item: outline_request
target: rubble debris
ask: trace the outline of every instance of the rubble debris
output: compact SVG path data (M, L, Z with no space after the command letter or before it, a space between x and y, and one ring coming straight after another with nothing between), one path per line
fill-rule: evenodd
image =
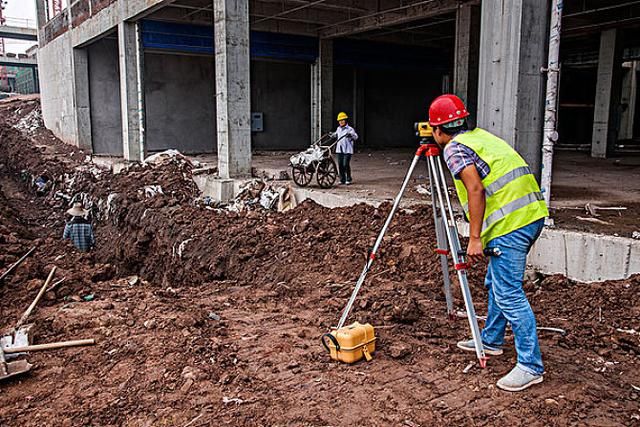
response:
M415 191L419 194L429 196L431 196L431 191L422 184L420 184L415 187Z
M14 126L14 128L25 133L28 136L32 136L35 132L44 127L44 124L42 116L41 109L38 104L38 106L22 117Z
M188 158L182 154L177 150L173 149L169 149L162 152L156 153L147 157L143 160L143 164L148 165L152 165L157 166L168 163L178 161L179 163L188 164L193 166L192 162Z

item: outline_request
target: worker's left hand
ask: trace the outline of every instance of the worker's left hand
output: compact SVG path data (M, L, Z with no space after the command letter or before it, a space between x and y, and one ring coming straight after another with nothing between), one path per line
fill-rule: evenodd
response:
M478 238L473 238L472 236L469 240L467 251L467 256L471 262L480 262L484 258L482 241Z

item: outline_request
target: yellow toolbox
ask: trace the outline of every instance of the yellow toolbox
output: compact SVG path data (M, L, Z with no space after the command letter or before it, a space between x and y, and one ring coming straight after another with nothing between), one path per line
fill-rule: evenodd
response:
M322 343L325 348L330 354L331 358L346 363L354 363L364 358L368 361L372 360L372 355L375 351L375 343L376 339L373 326L367 323L361 325L358 321L352 324L322 335Z

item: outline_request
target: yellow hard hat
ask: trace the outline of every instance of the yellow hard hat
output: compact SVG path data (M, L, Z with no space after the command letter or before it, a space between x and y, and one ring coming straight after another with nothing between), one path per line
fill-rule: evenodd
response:
M337 117L337 121L345 120L348 119L348 115L344 112L340 112Z

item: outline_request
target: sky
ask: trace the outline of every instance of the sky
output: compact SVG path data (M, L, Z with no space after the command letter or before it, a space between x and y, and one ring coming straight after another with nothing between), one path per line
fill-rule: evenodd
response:
M22 26L27 25L31 27L35 27L36 12L35 11L35 0L3 0L6 4L5 9L3 12L4 17L9 18L9 22L7 24L21 23ZM29 41L25 41L5 39L5 49L7 52L18 53L23 53L36 43ZM11 18L20 20L15 22L11 22Z

